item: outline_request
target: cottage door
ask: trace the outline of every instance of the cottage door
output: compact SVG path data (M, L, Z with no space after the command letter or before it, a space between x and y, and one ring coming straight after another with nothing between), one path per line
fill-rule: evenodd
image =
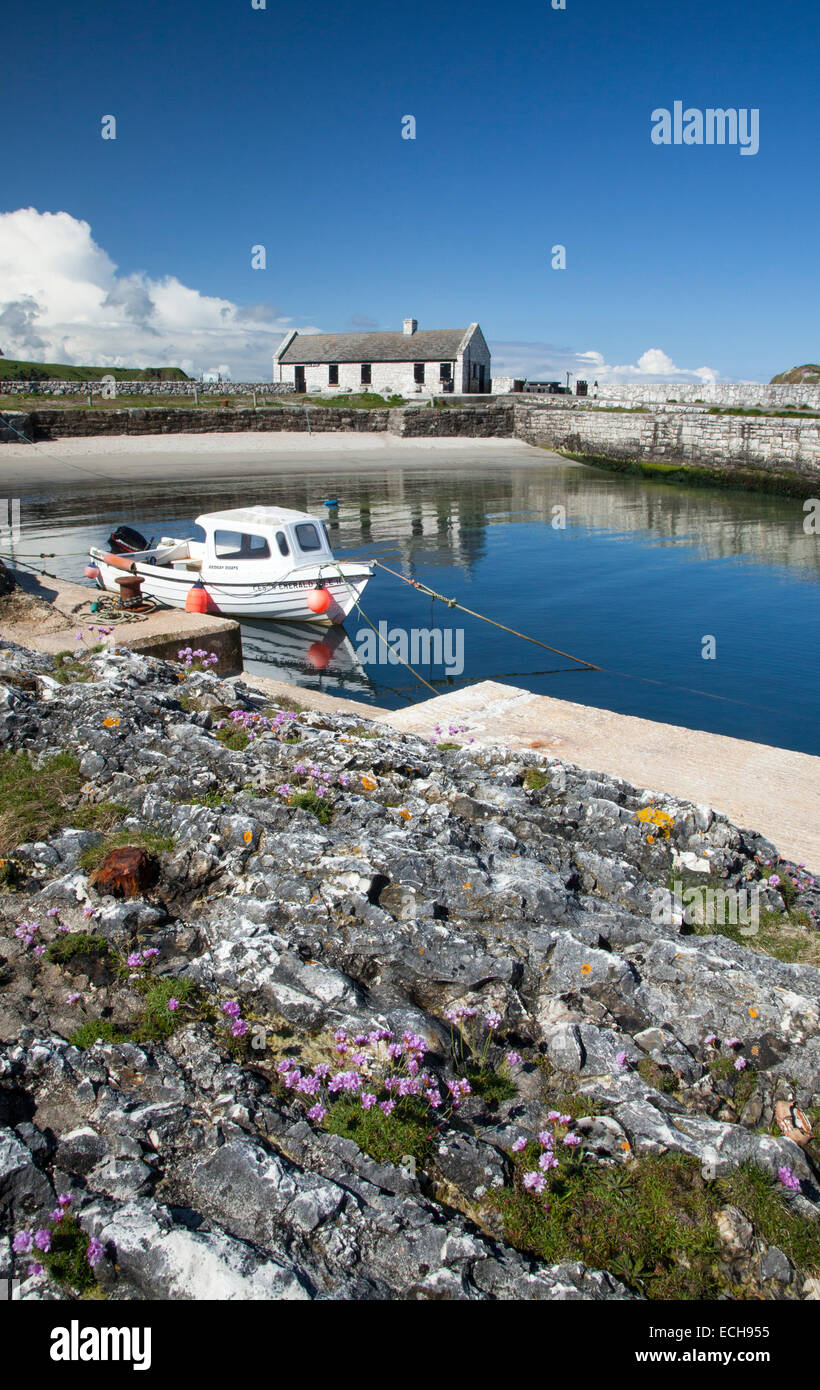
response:
M298 393L304 393L306 388L305 375L305 370L304 366L295 366L295 391Z

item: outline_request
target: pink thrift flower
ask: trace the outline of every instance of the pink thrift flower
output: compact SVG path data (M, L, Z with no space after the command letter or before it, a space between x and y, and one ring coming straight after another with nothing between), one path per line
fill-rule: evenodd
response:
M524 1186L528 1191L540 1194L545 1190L546 1184L546 1180L540 1172L529 1172L524 1175L523 1181Z
M87 1259L89 1264L93 1267L99 1262L104 1253L104 1249L100 1241L96 1238L92 1238L89 1243L87 1250Z

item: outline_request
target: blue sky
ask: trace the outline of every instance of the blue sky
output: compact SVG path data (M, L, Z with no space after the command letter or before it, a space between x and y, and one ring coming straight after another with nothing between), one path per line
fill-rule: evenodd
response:
M228 365L235 378L269 371L270 353L284 327L343 331L360 325L394 329L411 313L423 327L456 327L478 318L494 350L494 368L544 375L578 365L580 353L596 352L590 375L639 376L642 355L656 349L685 373L706 367L726 379L758 379L818 357L816 99L820 14L806 4L724 0L718 7L566 0L566 10L525 0L507 12L482 0L364 6L348 3L253 7L250 0L154 0L79 8L43 0L34 10L18 5L4 19L6 129L17 132L4 166L0 231L0 348L16 355L139 363L184 360L196 370ZM754 107L760 110L760 151L750 158L735 147L658 147L650 141L650 112L680 99L686 107ZM117 116L117 140L100 139L101 116ZM551 269L551 247L566 245L567 270ZM251 270L251 246L266 246L267 269ZM416 117L416 140L401 139L402 116Z

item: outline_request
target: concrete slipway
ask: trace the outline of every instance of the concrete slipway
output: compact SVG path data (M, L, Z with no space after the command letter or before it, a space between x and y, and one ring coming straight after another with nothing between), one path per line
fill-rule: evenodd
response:
M348 711L401 731L432 737L436 724L466 726L457 740L535 750L591 770L623 778L631 784L723 811L736 824L754 829L773 841L781 855L820 871L820 757L639 718L532 693L488 680L395 712L244 673L245 682L271 697L286 696L309 708ZM0 608L2 636L30 648L53 653L78 647L74 634L96 618L87 612L94 590L44 575L35 576L18 571L16 576L35 605ZM181 645L201 646L220 655L219 670L226 672L241 668L241 645L238 624L230 620L164 609L141 622L120 624L105 641L173 659Z

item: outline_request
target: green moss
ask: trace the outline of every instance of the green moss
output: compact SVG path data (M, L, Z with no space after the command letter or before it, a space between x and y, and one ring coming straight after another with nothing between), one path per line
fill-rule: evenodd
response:
M67 752L59 753L36 768L26 753L7 750L0 754L0 854L7 855L9 850L26 841L46 839L67 826L79 829L108 829L127 812L127 807L113 802L89 803L80 800L83 783L77 759Z
M131 831L126 830L113 835L107 835L102 842L83 851L79 860L80 866L85 874L90 874L100 865L112 850L123 847L140 847L152 854L172 853L176 846L175 838L151 832Z
M76 957L82 955L95 955L101 958L110 958L111 948L105 939L97 935L85 932L72 932L59 936L48 945L45 958L56 964L67 965Z
M191 1021L191 1008L199 1002L200 992L194 981L183 977L165 977L152 980L150 976L140 981L138 986L145 995L145 1009L133 1026L131 1032L132 1040L136 1042L157 1041L170 1037L182 1023ZM173 997L183 1006L173 1011L167 1006Z
M353 1140L376 1161L400 1164L405 1156L411 1156L422 1169L430 1162L434 1135L430 1111L426 1104L414 1097L400 1098L389 1116L374 1106L371 1110L363 1110L358 1096L342 1096L330 1107L324 1122L325 1128L330 1132Z
M514 1098L517 1094L517 1088L511 1077L504 1072L487 1067L479 1068L467 1065L466 1074L473 1092L494 1106L503 1101Z
M722 1083L730 1092L732 1102L739 1113L757 1089L757 1072L748 1066L740 1070L736 1069L735 1063L737 1059L733 1054L723 1054L709 1061L708 1068L709 1074L717 1081Z
M218 741L233 751L241 751L245 749L250 741L249 735L244 729L231 724L217 731L216 737Z
M679 1079L675 1073L669 1069L661 1067L652 1059L648 1057L642 1057L637 1065L637 1070L642 1079L655 1089L664 1093L673 1094L679 1089L680 1083Z
M104 1042L117 1043L129 1041L130 1037L128 1030L106 1019L88 1019L72 1034L69 1040L72 1045L82 1050L87 1050L99 1039Z
M555 451L563 457L594 467L609 471L636 475L651 481L694 487L719 488L735 488L804 498L813 496L817 485L804 476L794 473L734 468L723 470L701 468L680 464L664 464L659 462L614 458L605 456L560 450Z
M164 977L155 979L146 976L129 980L131 987L143 994L145 1001L144 1007L137 1017L126 1023L103 1019L87 1019L71 1037L69 1042L85 1051L99 1039L114 1043L134 1042L140 1044L163 1041L171 1036L183 1024L191 1021L192 1015L198 1017L209 1014L204 999L198 986L192 980L182 977ZM172 998L177 999L181 1007L173 1011L167 1006Z
M528 790L539 790L548 785L548 774L540 769L536 768L528 768L524 775L523 782L524 788Z

